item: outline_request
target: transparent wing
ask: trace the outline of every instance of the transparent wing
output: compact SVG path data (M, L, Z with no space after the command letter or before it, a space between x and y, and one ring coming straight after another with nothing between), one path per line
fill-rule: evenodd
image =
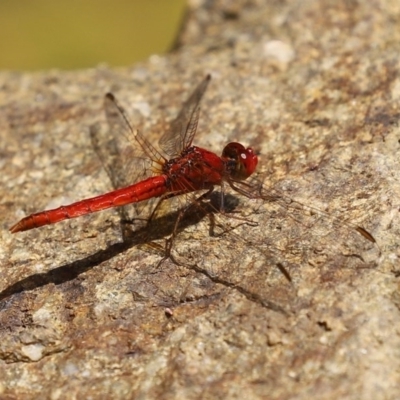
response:
M199 84L192 94L184 104L178 116L171 122L168 130L164 133L159 142L160 147L166 155L172 158L177 156L185 149L191 145L195 134L198 122L200 109L199 104L206 90L211 77L210 75L207 75L203 81Z
M361 233L356 224L328 214L289 199L277 190L263 188L262 196L250 200L243 196L233 195L237 200L236 206L230 195L225 193L224 202L234 203L233 208L225 206L227 213L221 214L216 206L207 214L212 214L213 235L209 235L211 222L205 218L197 223L195 227L186 229L178 236L174 250L176 256L182 263L191 264L195 270L209 276L212 280L230 288L234 288L250 299L276 311L289 310L303 294L301 290L307 290L307 283L313 282L310 288L324 286L328 288L340 282L352 282L358 278L362 270L375 268L379 259L380 250L370 235ZM215 193L216 199L220 193Z
M154 160L158 157L157 161L159 162L161 156L153 146L140 134L134 131L125 111L118 103L115 97L111 93L107 93L104 98L104 108L108 125L108 129L103 128L97 124L91 127L90 131L92 144L104 167L110 179L114 189L126 187L154 175L152 168ZM143 213L144 207L151 207L151 202L143 203L133 204L133 207L127 206L119 209L123 219L131 219L136 216ZM134 209L134 213L128 211Z
M113 94L107 93L104 99L104 108L108 124L109 130L102 130L97 124L91 128L91 137L93 146L109 176L114 188L125 187L145 179L161 170L163 165L167 160L166 156L170 158L177 156L190 145L195 134L199 116L199 103L206 89L210 78L209 74L198 86L183 106L179 114L170 124L170 129L160 138L160 149L164 152L165 156L152 145L139 131L135 132L124 109L118 102ZM144 211L146 208L146 216L150 216L156 199L134 204L135 215L126 211L130 206L123 208L123 218L130 219L137 215L145 215ZM157 211L159 214L165 207L166 202L162 202ZM167 203L175 203L181 205L179 201L173 200Z
M111 134L118 145L118 150L120 154L121 173L126 181L130 184L146 178L152 175L152 166L153 162L158 162L163 159L161 155L153 145L138 131L134 131L130 123L126 113L122 106L119 105L114 95L109 93L105 95L104 103L104 107Z

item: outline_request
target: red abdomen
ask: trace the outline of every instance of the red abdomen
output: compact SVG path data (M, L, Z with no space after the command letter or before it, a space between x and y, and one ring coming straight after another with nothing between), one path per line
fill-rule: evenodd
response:
M102 195L87 199L65 206L61 206L58 208L33 214L20 220L19 222L10 228L11 233L33 229L44 225L51 224L64 220L99 211L110 208L138 202L154 197L158 197L167 192L166 181L167 179L165 175L159 175L145 180L130 186L107 193Z

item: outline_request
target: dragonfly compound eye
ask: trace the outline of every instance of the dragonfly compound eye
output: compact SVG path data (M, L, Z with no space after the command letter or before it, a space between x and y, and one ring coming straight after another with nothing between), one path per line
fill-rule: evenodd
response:
M224 151L223 149L222 157L234 161L234 167L231 172L231 178L238 180L243 180L247 178L255 171L258 162L258 158L251 147L246 149L242 144L236 142L232 142L225 146Z

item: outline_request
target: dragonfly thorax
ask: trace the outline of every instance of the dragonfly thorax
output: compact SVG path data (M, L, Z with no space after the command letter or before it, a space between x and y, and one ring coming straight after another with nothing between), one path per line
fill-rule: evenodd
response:
M202 148L196 146L192 146L183 151L180 156L166 162L163 167L163 172L167 177L167 184L172 191L188 192L210 188L215 185L220 185L226 174L226 161L214 153Z

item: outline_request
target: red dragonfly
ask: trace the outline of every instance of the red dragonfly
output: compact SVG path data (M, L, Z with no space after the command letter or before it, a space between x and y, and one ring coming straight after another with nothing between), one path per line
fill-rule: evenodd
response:
M134 132L124 111L111 93L107 93L104 100L104 105L108 122L111 128L124 135L128 133L132 134L136 143L136 153L141 155L133 160L135 164L135 172L131 175L137 179L141 178L138 182L98 196L53 209L32 214L22 219L10 228L11 234L24 231L114 207L123 206L132 203L136 203L155 198L165 199L184 194L202 190L212 190L215 185L222 185L226 183L236 190L242 193L243 189L235 185L253 174L258 163L258 159L252 148L245 148L242 144L234 142L227 144L223 150L221 156L202 148L192 145L198 122L200 108L199 104L210 80L209 74L197 87L184 105L181 111L159 142L160 152L139 132ZM145 176L151 174L150 178Z

